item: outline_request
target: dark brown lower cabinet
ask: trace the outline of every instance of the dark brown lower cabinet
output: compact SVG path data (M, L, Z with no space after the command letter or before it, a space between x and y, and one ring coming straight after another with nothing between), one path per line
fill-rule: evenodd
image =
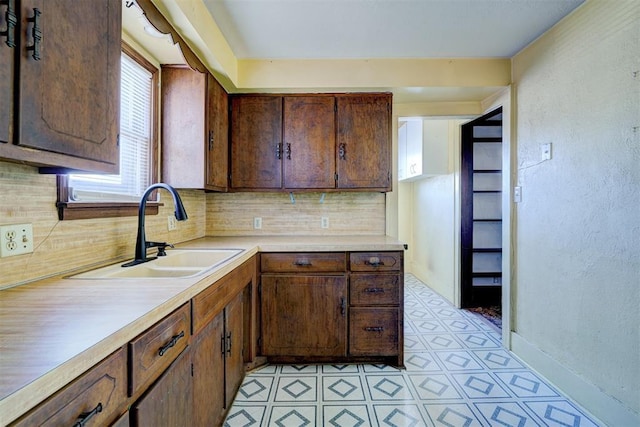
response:
M346 353L347 331L347 281L345 276L307 275L262 275L262 310L261 319L263 344L262 346L263 356L335 356L344 357Z
M214 426L221 425L224 414L230 407L244 376L243 345L243 294L240 293L216 316L197 334L192 350L193 376L193 426Z
M192 418L193 401L192 396L191 356L190 348L186 348L182 353L162 375L130 409L131 425L138 427L176 427L193 425Z

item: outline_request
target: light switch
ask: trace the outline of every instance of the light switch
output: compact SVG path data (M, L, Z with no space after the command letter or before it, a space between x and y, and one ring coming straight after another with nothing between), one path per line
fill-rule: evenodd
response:
M551 159L552 151L551 153L552 148L552 144L551 143L547 143L545 144L541 144L541 160L549 160Z

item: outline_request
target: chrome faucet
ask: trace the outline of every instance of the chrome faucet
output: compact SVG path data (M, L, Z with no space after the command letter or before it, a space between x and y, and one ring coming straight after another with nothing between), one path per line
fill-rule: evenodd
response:
M180 197L176 190L172 187L163 183L156 183L148 187L142 195L139 207L138 218L138 228L135 252L135 257L133 261L123 264L122 267L129 267L155 259L156 257L147 258L146 252L147 248L154 247L158 247L158 256L165 255L164 251L167 246L173 246L165 242L147 242L145 234L145 211L147 198L152 191L156 189L163 188L170 192L173 197L175 208L175 216L178 221L185 221L188 217Z

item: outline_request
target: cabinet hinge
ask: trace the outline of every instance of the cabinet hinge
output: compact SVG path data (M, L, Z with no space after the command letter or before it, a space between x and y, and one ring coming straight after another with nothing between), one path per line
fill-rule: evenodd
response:
M120 147L120 135L118 132L117 137L117 147Z
M262 346L262 338L260 337L258 337L257 342L258 347L261 348Z
M337 106L337 102L334 101L334 112L337 112L338 110Z
M191 375L193 378L194 374L194 366L192 362L191 367Z
M338 175L336 172L334 175L334 179L337 183L338 179Z

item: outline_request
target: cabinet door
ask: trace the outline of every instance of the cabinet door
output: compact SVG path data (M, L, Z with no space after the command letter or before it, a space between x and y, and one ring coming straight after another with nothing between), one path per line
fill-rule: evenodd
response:
M283 139L284 187L288 189L326 189L335 188L335 98L331 96L290 96L284 98L284 135Z
M344 356L346 352L346 326L347 282L345 276L262 275L262 310L261 314L263 346L263 356Z
M206 166L207 170L206 177L206 188L210 190L227 191L228 187L228 139L229 119L228 96L226 92L211 74L207 74L207 113L208 121L207 146L206 150L207 154Z
M188 426L193 425L192 420L193 403L192 398L191 363L190 352L188 348L181 354L160 378L131 409L130 414L135 427L161 427Z
M225 327L226 349L225 372L226 376L225 385L225 408L229 408L244 376L243 343L243 294L239 293L234 299L225 309Z
M282 97L272 96L238 96L231 99L231 187L235 189L280 189L282 185Z
M0 37L0 76L4 76L0 80L0 143L11 143L12 137L13 104L14 80L14 67L13 69L15 48L8 45L12 43L11 40L15 43L16 27L8 28L9 24L7 20L11 11L13 19L16 19L15 0L9 0L8 3L0 8L0 30L5 31L9 31L8 35Z
M337 160L338 188L347 189L377 189L381 191L391 190L391 95L386 94L362 95L345 95L337 96Z
M118 149L121 36L121 2L117 0L78 1L74 0L23 0L21 4L18 102L20 111L17 129L21 146L64 155L55 166L59 166L110 172L117 172L119 159ZM34 22L29 22L34 15L36 8L39 14L36 20L41 39L33 50L29 50L34 43Z
M198 334L192 349L193 377L193 409L195 426L216 426L221 424L224 408L224 354L225 350L224 329L224 315L220 313Z

